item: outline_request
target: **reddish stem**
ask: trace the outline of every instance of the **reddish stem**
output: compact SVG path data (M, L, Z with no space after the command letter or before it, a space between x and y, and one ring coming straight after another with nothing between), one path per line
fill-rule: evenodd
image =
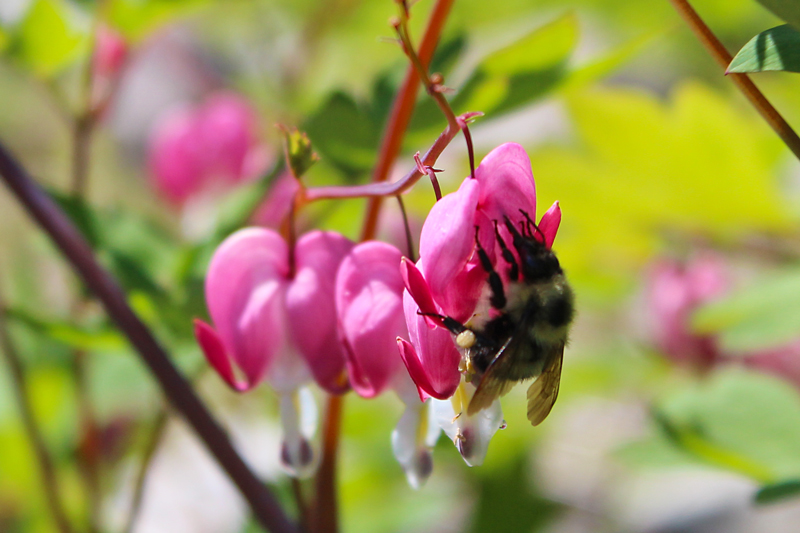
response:
M336 484L336 471L342 412L343 396L339 395L329 395L325 419L325 424L323 432L323 448L320 466L316 479L316 491L317 497L314 521L313 533L335 533L339 532L338 523L338 512Z
M416 67L412 64L408 67L404 81L396 98L385 131L380 150L378 162L373 173L373 182L385 181L400 151L404 135L412 116L416 101L420 80ZM418 56L422 65L427 68L433 55L447 17L454 0L438 0L432 11L429 22L421 43ZM382 196L374 195L370 200L361 237L362 241L374 238L378 217L382 203Z
M794 154L800 160L800 138L792 128L764 96L747 75L731 73L727 74ZM686 0L669 0L708 51L723 69L727 69L732 59L727 50Z

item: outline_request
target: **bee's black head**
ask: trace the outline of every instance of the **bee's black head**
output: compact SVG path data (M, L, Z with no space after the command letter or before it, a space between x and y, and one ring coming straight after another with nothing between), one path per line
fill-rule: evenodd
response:
M531 220L527 214L523 212L525 218L518 229L512 221L506 216L505 221L506 226L513 237L513 244L519 256L522 278L525 282L532 283L549 280L554 276L562 272L559 262L552 250L548 249L544 243L544 237L541 231Z

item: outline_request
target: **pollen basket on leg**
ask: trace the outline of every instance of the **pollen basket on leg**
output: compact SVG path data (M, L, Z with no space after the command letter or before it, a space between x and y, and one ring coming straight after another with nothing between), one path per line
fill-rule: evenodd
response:
M466 329L460 333L456 337L456 343L459 348L466 349L470 348L475 345L477 339L476 338L475 333L468 329Z

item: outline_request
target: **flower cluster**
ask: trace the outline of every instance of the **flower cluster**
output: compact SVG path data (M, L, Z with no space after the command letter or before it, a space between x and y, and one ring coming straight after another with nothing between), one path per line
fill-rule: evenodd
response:
M420 486L432 470L432 448L442 429L452 438L468 465L481 464L492 436L503 423L499 402L469 417L465 407L475 388L462 379L463 363L451 333L429 315L447 316L463 323L478 324L490 316L488 272L477 256L478 245L484 249L505 283L508 279L499 237L512 241L507 229L495 223L506 218L515 225L535 216L535 189L528 156L518 144L506 144L491 152L457 191L441 199L432 209L421 231L419 260L414 264L392 245L374 240L355 244L337 233L313 231L300 237L292 248L278 233L266 228L245 228L226 239L213 256L206 280L207 303L214 327L197 320L196 336L209 362L231 387L242 392L265 380L280 395L285 444L283 458L290 471L302 475L312 469L311 430L303 421L314 418L311 404L302 400L302 388L312 380L329 393L340 394L350 389L367 399L392 389L407 407L392 436L393 449L412 486ZM550 247L561 219L557 203L545 214L538 226L541 240Z

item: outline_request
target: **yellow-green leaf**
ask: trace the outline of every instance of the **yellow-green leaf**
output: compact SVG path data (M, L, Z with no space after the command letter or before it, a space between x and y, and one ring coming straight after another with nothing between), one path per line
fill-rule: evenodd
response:
M51 77L76 60L87 51L88 39L88 27L80 28L73 14L65 3L58 0L37 0L31 7L22 22L12 42L12 48L17 56L36 74L45 77Z

